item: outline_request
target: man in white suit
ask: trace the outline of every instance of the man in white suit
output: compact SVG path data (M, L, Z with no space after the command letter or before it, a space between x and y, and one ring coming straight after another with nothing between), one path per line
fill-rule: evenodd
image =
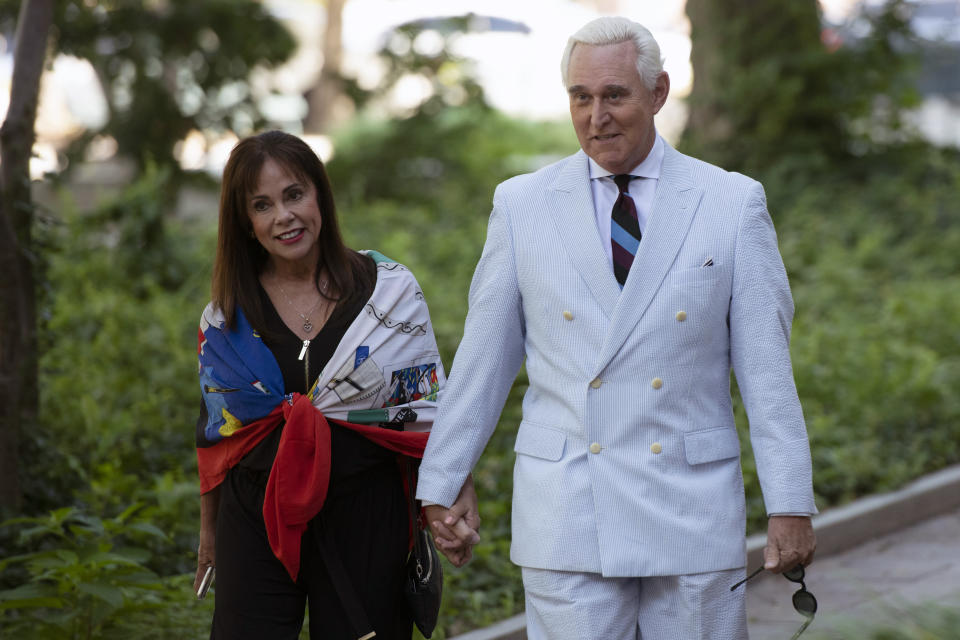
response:
M509 390L525 358L529 381L515 447L512 560L522 567L529 638L561 639L721 640L747 638L743 589L730 590L745 574L745 509L739 445L731 404L729 374L733 368L747 410L756 465L769 518L765 568L777 573L812 560L815 543L809 516L814 512L809 445L788 354L793 303L760 183L680 154L655 133L654 118L670 92L657 44L647 29L623 18L600 18L575 33L563 54L562 71L581 151L537 172L512 178L497 187L486 243L471 286L465 330L421 467L418 492L439 545L458 565L467 559L473 534L459 519L464 508L449 510L494 429Z

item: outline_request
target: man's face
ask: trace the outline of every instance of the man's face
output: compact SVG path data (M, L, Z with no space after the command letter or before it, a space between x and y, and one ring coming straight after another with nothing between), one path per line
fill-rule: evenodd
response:
M652 147L655 137L654 116L662 107L669 92L669 79L665 71L658 76L653 91L646 89L636 68L637 51L632 41L609 45L594 45L576 44L570 58L568 70L568 91L571 117L580 144L585 153L605 169L615 174L627 173L644 159Z

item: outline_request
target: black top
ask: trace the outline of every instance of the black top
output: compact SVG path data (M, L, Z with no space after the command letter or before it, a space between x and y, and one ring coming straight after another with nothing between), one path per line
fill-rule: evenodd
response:
M311 339L306 358L298 360L304 342L286 326L263 287L259 287L265 323L261 336L264 343L270 349L278 363L284 382L284 392L306 394L336 350L346 331L362 310L372 293L376 277L370 277L364 291L342 296L330 318L317 335ZM377 445L360 435L331 423L331 481L328 495L334 491L336 480L364 472L377 465L395 460L396 454ZM283 427L282 423L252 449L237 465L247 470L261 473L264 484L275 459ZM201 409L198 421L198 434L207 422L206 404L201 400ZM374 275L376 267L371 259L365 263Z

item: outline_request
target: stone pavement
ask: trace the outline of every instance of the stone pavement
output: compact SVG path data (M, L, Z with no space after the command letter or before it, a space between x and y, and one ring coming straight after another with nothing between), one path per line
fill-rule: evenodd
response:
M818 600L817 617L801 638L812 640L819 638L861 640L869 635L866 630L883 623L895 628L906 628L929 606L960 608L960 508L950 512L889 533L842 552L817 559L807 568L805 586ZM800 587L780 576L764 573L749 582L747 596L748 621L751 640L788 640L804 620L792 609L791 596Z

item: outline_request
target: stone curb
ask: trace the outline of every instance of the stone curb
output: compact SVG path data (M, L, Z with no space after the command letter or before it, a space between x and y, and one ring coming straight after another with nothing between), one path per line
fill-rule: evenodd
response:
M817 556L824 557L844 551L871 539L955 509L960 507L960 464L919 478L902 489L893 492L866 497L844 506L832 509L813 518L813 523L817 538ZM454 637L448 640L526 640L524 613L483 628ZM765 534L757 534L747 538L747 566L751 568L760 566L766 541Z
M527 640L525 618L525 614L518 614L487 627L468 632L451 638L448 640Z

